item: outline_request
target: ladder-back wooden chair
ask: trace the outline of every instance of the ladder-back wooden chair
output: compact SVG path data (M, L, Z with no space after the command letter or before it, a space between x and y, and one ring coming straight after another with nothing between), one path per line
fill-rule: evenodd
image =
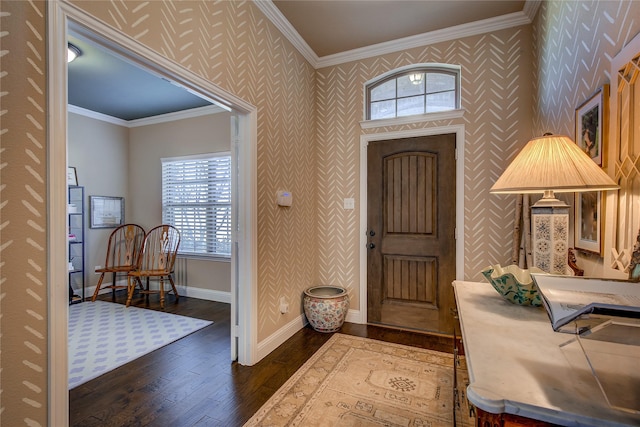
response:
M135 288L135 283L146 277L146 289L140 292L144 294L160 293L160 304L163 309L164 305L165 296L164 283L165 277L169 280L173 292L177 300L179 296L172 276L176 257L180 242L180 234L177 228L165 224L154 228L149 231L145 237L140 258L139 266L136 270L129 272L128 283L128 296L126 304L129 307ZM149 279L153 277L159 278L159 290L149 290Z
M125 275L138 268L139 259L145 236L145 230L140 226L136 224L125 224L116 228L109 237L105 263L104 267L94 271L101 274L92 297L92 301L95 301L102 286L105 274L112 273L112 284L103 288L111 288L115 299L115 290L119 288L127 288L126 284L120 285L117 284L117 274ZM139 285L142 290L141 281Z

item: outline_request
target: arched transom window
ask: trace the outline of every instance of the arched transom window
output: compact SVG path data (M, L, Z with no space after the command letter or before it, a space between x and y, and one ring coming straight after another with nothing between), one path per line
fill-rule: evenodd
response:
M367 104L367 120L385 119L460 109L460 66L440 66L418 66L393 72L371 82L366 86Z

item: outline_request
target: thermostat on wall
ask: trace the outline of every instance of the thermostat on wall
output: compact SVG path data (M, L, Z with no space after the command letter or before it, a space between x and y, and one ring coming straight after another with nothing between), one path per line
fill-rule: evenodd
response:
M283 206L288 207L292 205L292 193L287 191L277 191L277 203L279 206Z

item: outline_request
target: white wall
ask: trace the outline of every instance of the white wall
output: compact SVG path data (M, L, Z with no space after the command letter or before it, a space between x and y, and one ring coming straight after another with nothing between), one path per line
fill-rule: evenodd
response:
M84 203L85 221L85 288L95 287L99 276L93 273L96 265L104 266L106 251L106 243L113 228L96 229L89 228L89 196L95 195L104 196L125 197L125 222L130 220L128 203L130 199L128 191L129 178L128 173L128 143L129 131L126 127L120 126L73 113L68 113L68 165L76 168L78 179L78 184L85 187L85 199Z
M143 226L147 230L161 223L162 218L161 179L161 158L225 151L230 151L231 132L230 127L231 115L225 111L216 114L145 126L134 127L129 130L129 191L131 202L127 204L128 220ZM188 282L187 295L206 297L206 293L192 292L190 288L198 288L211 291L230 292L231 280L230 263L195 259L188 259Z

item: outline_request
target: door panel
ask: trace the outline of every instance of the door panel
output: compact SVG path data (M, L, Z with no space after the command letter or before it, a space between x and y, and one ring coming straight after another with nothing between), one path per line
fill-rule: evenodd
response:
M451 283L455 278L455 135L439 135L369 143L368 149L368 220L369 232L368 267L368 321L404 328L433 331L452 334L453 320L449 310L455 306Z

